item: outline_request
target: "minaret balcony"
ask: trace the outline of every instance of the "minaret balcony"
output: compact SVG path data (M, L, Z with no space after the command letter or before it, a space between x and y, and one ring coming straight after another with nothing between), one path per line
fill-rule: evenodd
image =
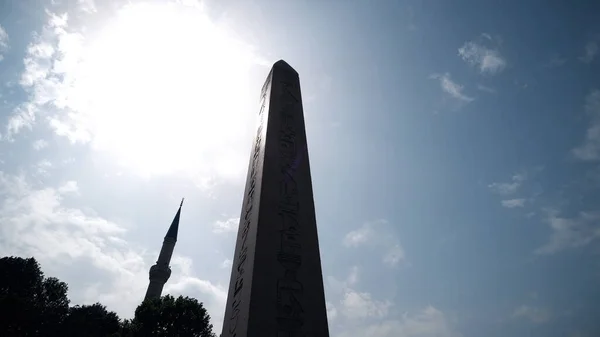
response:
M171 270L168 266L162 265L158 265L154 264L150 269L149 275L150 279L150 280L155 279L160 280L166 282L169 278L171 274Z

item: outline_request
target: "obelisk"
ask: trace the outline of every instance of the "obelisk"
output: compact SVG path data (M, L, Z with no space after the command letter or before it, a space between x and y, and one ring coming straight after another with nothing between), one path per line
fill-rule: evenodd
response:
M280 60L274 64L261 91L257 128L252 148L234 256L228 295L221 337L329 337L312 186L303 111L298 73L284 61Z

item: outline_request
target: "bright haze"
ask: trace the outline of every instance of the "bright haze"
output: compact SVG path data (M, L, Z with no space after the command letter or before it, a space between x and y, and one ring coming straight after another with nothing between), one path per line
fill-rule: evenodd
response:
M69 295L74 305L100 302L124 318L131 318L148 285L148 273L181 199L185 197L170 278L163 293L190 295L205 303L217 332L221 329L246 173L256 124L260 90L272 63L283 58L300 73L331 335L335 337L501 337L505 336L600 337L600 62L600 6L595 1L273 1L0 0L0 254L38 258L45 273L69 283Z

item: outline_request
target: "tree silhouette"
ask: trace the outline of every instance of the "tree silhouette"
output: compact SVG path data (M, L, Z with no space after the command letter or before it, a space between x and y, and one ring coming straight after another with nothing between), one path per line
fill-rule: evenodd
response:
M141 305L137 307L133 321L131 322L132 330L134 336L155 336L162 337L171 336L194 337L217 337L212 331L212 324L210 324L210 317L207 312L202 303L193 298L180 296L176 300L173 296L167 295L157 299L145 300Z
M57 335L60 331L61 326L68 313L69 307L69 301L67 297L67 284L55 278L45 278L37 262L34 258L25 259L12 257L5 257L0 259L0 305L0 316L3 322L0 326L0 336L42 336Z
M69 313L63 325L64 326L62 336L69 337L75 337L80 336L84 333L87 336L93 337L118 336L120 332L120 320L116 313L107 311L105 306L99 303L90 305L74 306L69 309Z
M169 295L153 300L147 300L138 306L133 319L121 321L116 313L109 311L100 303L70 307L67 295L68 287L66 283L52 277L45 278L37 261L33 258L3 257L0 261L0 337L31 336L56 336L73 337L77 336L112 337L125 336L129 337L146 336L217 337L212 332L209 316L203 304L192 298L180 296L176 299Z

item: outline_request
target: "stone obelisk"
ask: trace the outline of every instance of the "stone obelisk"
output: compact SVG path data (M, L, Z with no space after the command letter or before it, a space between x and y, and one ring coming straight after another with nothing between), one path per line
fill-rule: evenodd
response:
M258 124L252 148L244 196L221 337L329 337L312 186L304 120L298 73L281 59L274 64L261 91Z

